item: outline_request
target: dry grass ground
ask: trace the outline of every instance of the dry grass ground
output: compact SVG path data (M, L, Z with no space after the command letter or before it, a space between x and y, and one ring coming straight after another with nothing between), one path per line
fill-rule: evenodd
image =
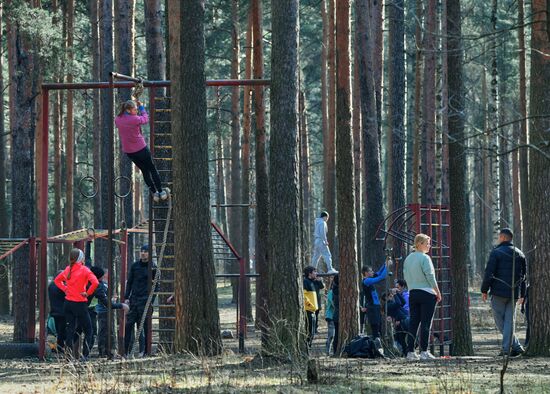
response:
M326 331L323 323L320 328L320 333L314 344L312 355L319 363L320 380L316 385L307 382L305 364L293 363L284 364L264 363L253 357L259 343L252 328L246 343L249 354L243 356L236 353L237 340L224 340L225 349L223 355L213 358L184 355L158 355L144 359L116 361L93 359L86 364L61 362L52 358L47 363L34 360L0 360L0 393L120 393L246 392L321 393L496 393L499 389L499 375L503 360L497 357L500 337L495 329L488 304L481 303L475 294L472 298L472 319L476 357L466 358L441 358L434 362L408 362L403 359L367 360L329 358L322 356ZM505 380L507 393L550 393L550 359L530 359L522 357L511 361ZM228 289L222 288L220 292L221 315L225 329L234 328L235 310L230 302ZM9 337L9 319L1 319L0 324L0 335L2 339ZM523 317L518 314L518 332L522 340L524 330Z

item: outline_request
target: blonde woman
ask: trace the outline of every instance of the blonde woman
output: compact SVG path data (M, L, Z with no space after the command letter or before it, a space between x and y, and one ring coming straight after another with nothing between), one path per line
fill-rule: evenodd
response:
M429 338L431 326L436 304L441 301L441 294L436 280L434 267L431 258L427 253L429 252L431 245L430 237L425 234L418 234L415 238L415 252L411 253L405 260L403 268L404 278L409 287L410 324L409 331L410 336L419 340L420 346L420 356L414 351L414 343L417 341L409 341L409 347L407 355L407 359L412 360L416 360L420 359L425 360L436 359L428 350Z

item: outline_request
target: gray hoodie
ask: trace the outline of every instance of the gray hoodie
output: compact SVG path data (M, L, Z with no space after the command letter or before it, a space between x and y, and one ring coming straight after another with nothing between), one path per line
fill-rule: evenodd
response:
M321 241L324 245L328 243L327 238L328 227L324 219L322 218L316 218L315 222L314 233L314 238L316 242L317 242Z

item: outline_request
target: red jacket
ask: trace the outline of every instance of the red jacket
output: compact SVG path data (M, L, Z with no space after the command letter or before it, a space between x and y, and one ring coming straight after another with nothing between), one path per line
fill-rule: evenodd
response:
M54 281L58 288L65 292L65 299L69 301L78 302L86 302L88 301L87 297L82 296L81 293L86 292L89 294L94 294L99 282L95 275L91 272L89 268L80 263L75 263L72 268L69 266L54 279ZM70 271L70 279L66 279ZM86 289L89 281L90 287Z

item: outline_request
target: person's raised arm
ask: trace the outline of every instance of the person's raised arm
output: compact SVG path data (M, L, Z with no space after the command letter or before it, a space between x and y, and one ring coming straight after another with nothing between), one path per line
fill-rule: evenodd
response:
M363 283L365 286L369 286L377 283L380 282L386 278L387 274L387 270L385 264L379 272L378 276L366 278L363 279Z

